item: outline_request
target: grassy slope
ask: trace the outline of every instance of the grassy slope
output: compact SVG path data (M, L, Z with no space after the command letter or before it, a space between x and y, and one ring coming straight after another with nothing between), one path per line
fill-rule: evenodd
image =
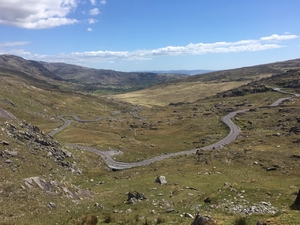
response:
M104 224L105 219L112 219L111 224L147 224L156 224L160 221L165 221L165 224L191 224L192 219L180 217L183 212L209 214L220 224L231 224L239 216L216 208L225 199L239 204L241 192L245 200L253 204L262 201L268 201L274 206L287 212L274 215L261 215L247 216L247 220L254 225L259 218L271 224L297 224L299 213L288 209L295 197L291 194L300 188L299 171L299 159L291 156L299 154L299 144L293 143L299 139L299 135L289 131L291 127L298 126L297 120L300 104L299 98L289 102L283 107L271 108L259 108L258 106L271 104L275 99L287 96L276 92L268 92L223 98L210 98L188 104L147 108L134 108L130 105L92 96L41 88L39 83L30 83L6 77L0 85L0 107L9 111L18 117L38 126L46 133L63 123L56 117L61 114L75 114L85 119L104 117L102 122L82 124L75 122L67 129L54 137L61 143L81 143L105 149L112 147L121 149L125 154L118 159L130 161L139 160L168 152L174 152L206 145L215 141L226 135L227 128L220 124L220 117L230 110L242 109L248 105L254 105L255 111L240 115L235 120L243 131L237 140L220 151L206 152L202 155L181 156L155 163L149 166L121 171L107 171L99 156L72 148L64 147L74 154L77 164L83 168L83 176L73 176L62 168L58 167L42 155L32 155L26 152L26 147L11 140L9 148L17 148L25 158L30 160L31 164L20 163L21 170L14 173L10 165L3 164L0 175L6 182L1 183L1 193L9 203L5 208L1 208L1 218L9 224L76 224L76 221L82 221L85 215L98 215L98 224ZM19 190L23 178L36 175L49 177L49 170L41 165L49 163L57 171L54 175L54 179L65 179L75 184L93 191L95 197L91 200L82 200L76 203L61 196L50 196L36 189L28 193ZM124 193L135 190L144 193L148 199L133 205L125 204L127 197ZM169 184L162 186L153 181L159 175L165 175ZM227 189L220 191L225 182L229 182L238 192L233 192ZM47 204L51 201L58 205L58 210L49 210ZM147 120L143 121L137 120L133 115L134 111ZM278 170L267 172L265 168L278 165ZM211 197L212 203L206 205L203 201L207 196ZM167 208L175 208L173 213L165 213ZM103 208L93 207L97 201ZM132 209L131 213L124 213L128 209ZM6 147L0 145L2 152ZM1 119L2 126L6 122ZM187 99L190 103L194 99ZM11 195L13 189L15 196ZM269 80L268 85L272 84Z
M158 84L146 89L134 92L113 96L117 99L130 102L134 104L138 104L148 106L154 105L159 106L167 105L171 102L192 102L230 89L235 88L253 81L279 73L284 72L289 69L299 68L300 60L298 59L278 63L255 66L223 71L214 72L203 75L190 76L189 78L177 80L170 82Z

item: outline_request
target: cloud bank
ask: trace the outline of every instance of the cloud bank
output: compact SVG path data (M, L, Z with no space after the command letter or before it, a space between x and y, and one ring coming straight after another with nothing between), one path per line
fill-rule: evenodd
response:
M11 1L5 0L0 0L0 24L12 26L16 26L21 28L34 29L41 29L50 28L63 25L73 24L78 22L78 20L71 18L66 17L77 8L77 0L15 0Z
M72 52L67 54L49 55L37 55L29 53L25 51L23 53L27 58L29 57L36 60L57 61L62 61L75 64L90 61L97 62L123 60L150 60L155 57L166 56L193 55L210 54L237 52L247 52L262 51L272 49L276 49L286 47L277 42L299 38L299 36L291 34L282 35L274 34L270 36L260 38L256 40L242 40L234 42L224 42L226 41L211 43L191 43L185 46L168 46L160 48L147 50L123 51L96 51L76 52ZM0 47L15 46L25 44L28 42L16 42L14 43L0 43ZM23 52L19 51L19 56ZM92 29L88 30L92 32Z
M279 41L293 39L298 38L298 36L296 35L287 34L285 35L281 35L273 34L273 35L266 37L259 38L264 41Z

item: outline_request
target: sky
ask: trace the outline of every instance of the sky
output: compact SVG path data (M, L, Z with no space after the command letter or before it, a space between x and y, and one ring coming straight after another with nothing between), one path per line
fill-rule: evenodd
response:
M62 62L100 69L109 69L121 71L177 70L181 69L190 70L198 69L217 70L229 69L300 58L300 0L294 0L178 0L8 0L0 0L0 54L11 54L38 61L55 62Z

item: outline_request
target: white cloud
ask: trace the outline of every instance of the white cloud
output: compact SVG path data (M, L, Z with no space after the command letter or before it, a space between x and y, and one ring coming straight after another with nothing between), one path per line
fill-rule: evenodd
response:
M124 60L150 60L155 57L164 56L192 55L225 53L236 52L247 52L262 51L272 49L276 49L286 47L278 44L278 41L283 41L299 36L293 35L289 35L288 34L289 38L278 35L273 35L268 38L267 37L263 37L257 40L242 40L234 42L229 42L221 41L223 42L205 43L191 43L187 45L183 46L168 46L160 48L154 49L150 49L130 51L97 51L75 52L70 53L66 54L52 55L44 55L42 56L33 54L29 55L26 51L26 57L37 60L54 61L60 61L67 62L75 64L79 63L96 62L106 61L107 62L111 61ZM88 31L92 31L92 29L88 27ZM272 41L277 43L271 43ZM269 42L264 42L267 40Z
M100 3L104 5L105 3L106 5L106 0L101 0Z
M92 15L98 15L100 13L98 8L93 8L95 9L90 10L89 14Z
M0 47L8 47L21 46L30 44L30 42L2 42L4 43L0 43Z
M96 5L96 0L90 0L91 4Z
M90 32L94 30L91 28L87 28L87 32L88 31Z
M260 40L267 41L279 41L293 39L299 38L299 36L290 34L281 35L275 34L273 34L273 35L265 37L260 38Z
M63 25L72 24L79 22L75 19L67 18L67 15L72 12L77 8L77 0L15 0L11 1L5 0L0 0L0 24L8 25L13 26L30 29L39 29L50 28Z
M91 24L93 24L97 22L97 20L95 19L90 18L89 20L88 18L88 23Z

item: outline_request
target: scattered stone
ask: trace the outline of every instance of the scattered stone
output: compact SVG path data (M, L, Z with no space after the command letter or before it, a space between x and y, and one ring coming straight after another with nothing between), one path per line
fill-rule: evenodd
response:
M141 200L145 200L146 198L144 194L142 193L140 193L136 191L132 192L128 192L127 195L128 196L127 203L131 204L135 204L137 201Z
M51 202L49 202L48 205L50 208L51 209L56 209L57 207L55 203Z
M66 158L74 158L73 154L66 150L61 148L58 142L55 141L52 136L48 135L42 132L38 127L30 125L24 121L16 121L14 122L6 122L5 125L0 129L4 132L11 138L15 139L19 142L23 142L27 146L29 151L33 154L41 154L46 155L59 165L63 167L71 168L71 164L68 162L66 162ZM13 157L18 155L18 152L14 150L5 150L2 154ZM0 144L8 146L11 144L6 140L0 140ZM75 171L77 169L73 168Z
M131 213L133 211L130 209L128 209L124 212L127 213Z
M300 134L300 127L298 127L294 126L296 127L291 127L289 131L290 133L293 132L295 134Z
M296 210L300 210L300 188L297 194L297 196L294 202L291 206L291 209Z
M18 155L18 152L16 151L10 151L6 149L6 150L3 151L4 154L14 157Z
M277 167L269 167L265 169L267 170L265 171L272 171L277 170Z
M232 199L234 200L228 200L224 199L224 202L217 205L212 205L211 204L212 208L216 208L221 209L230 213L239 214L249 215L256 214L269 214L273 215L281 211L276 207L272 206L270 202L264 202L264 201L254 204L249 202L244 199L236 198Z
M168 213L170 213L175 211L175 209L171 208L170 208L165 211Z
M263 205L271 206L271 203L270 202L266 202L263 201L259 203Z
M25 178L24 181L25 185L30 189L31 189L36 186L40 188L42 190L52 195L55 194L61 194L67 197L67 198L79 200L85 197L86 198L92 198L92 196L90 192L86 190L82 190L82 189L72 184L68 183L67 184L54 181L49 182L45 180L38 177L28 177L30 178Z
M258 225L268 225L262 221L259 221L255 224Z
M211 200L209 196L204 199L204 203L211 203Z
M173 208L173 204L174 206L173 202L162 199L162 200L158 202L158 204L160 207L161 208L168 209ZM156 203L153 205L158 205Z
M161 184L162 185L168 184L167 183L165 176L159 176L156 178L156 182Z
M291 158L295 158L300 159L300 155L295 155L295 154L291 156Z
M300 143L300 139L296 139L298 140L293 141L293 143Z
M138 200L137 199L133 197L134 198L131 198L127 201L129 205L130 204L135 204Z
M194 219L194 216L189 213L184 213L184 215L185 217Z
M103 208L103 205L102 207L99 203L95 203L94 206L98 208Z
M232 188L232 187L231 183L227 182L225 182L222 188L221 189L221 190L225 190L231 188Z
M3 139L2 144L5 145L9 145L9 142L8 141L4 141Z
M7 159L6 161L5 159L5 163L10 164L13 162L9 159Z
M191 225L214 225L216 224L214 220L209 216L201 216L198 214L194 220Z

